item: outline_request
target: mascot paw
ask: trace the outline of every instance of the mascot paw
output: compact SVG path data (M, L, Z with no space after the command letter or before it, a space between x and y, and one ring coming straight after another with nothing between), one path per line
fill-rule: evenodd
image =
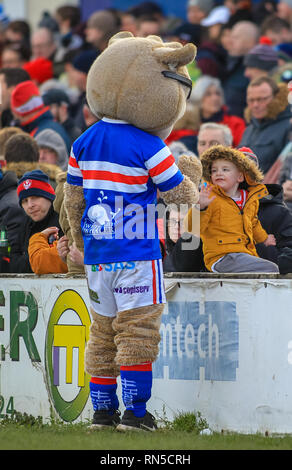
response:
M181 155L179 158L178 162L178 166L183 175L188 176L193 183L194 183L197 188L198 186L202 176L202 165L198 157L193 156Z

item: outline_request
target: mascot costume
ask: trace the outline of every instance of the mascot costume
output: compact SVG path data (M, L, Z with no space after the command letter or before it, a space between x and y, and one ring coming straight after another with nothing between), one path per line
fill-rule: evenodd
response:
M85 369L90 375L90 393L94 411L92 426L99 428L114 426L119 430L153 430L157 428L154 418L146 409L146 404L151 396L152 378L152 364L158 355L160 336L159 332L160 320L166 300L164 290L162 265L155 210L158 191L166 204L195 204L198 200L198 186L202 170L200 162L196 157L181 156L177 165L169 149L163 141L170 133L175 123L185 112L187 98L191 91L191 81L185 66L195 59L196 48L193 44L165 43L158 37L137 38L127 32L121 32L112 37L107 48L96 59L89 72L87 82L87 98L91 111L100 119L74 142L69 162L64 200L73 238L78 248L84 252L84 261L88 285L92 322L85 354ZM121 419L117 394L117 378L120 374L122 395L125 410Z

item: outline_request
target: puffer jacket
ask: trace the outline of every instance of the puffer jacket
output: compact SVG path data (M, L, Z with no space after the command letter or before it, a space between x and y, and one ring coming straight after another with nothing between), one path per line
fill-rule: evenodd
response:
M206 210L202 210L200 214L200 234L203 245L204 261L206 268L210 271L213 264L226 254L238 252L258 256L254 243L260 243L265 241L268 235L262 226L258 218L259 199L269 194L264 184L257 184L248 188L248 196L242 212L235 202L218 186L213 186L211 195L210 197L216 196ZM188 212L187 219L188 231L191 232L192 222L194 208Z
M33 272L38 275L47 274L67 273L68 269L66 263L63 262L58 253L57 248L57 241L53 242L50 246L45 235L39 232L31 236L29 240L28 250L29 258L30 265Z

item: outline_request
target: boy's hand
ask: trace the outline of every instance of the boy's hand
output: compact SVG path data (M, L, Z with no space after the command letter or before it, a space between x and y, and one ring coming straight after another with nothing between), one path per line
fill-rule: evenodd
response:
M212 193L212 188L211 186L206 184L207 183L203 183L203 184L200 191L199 199L200 209L204 209L209 206L211 202L215 199L216 196L210 197L211 191Z
M276 246L276 240L273 234L269 234L267 238L264 242L264 245L267 246Z

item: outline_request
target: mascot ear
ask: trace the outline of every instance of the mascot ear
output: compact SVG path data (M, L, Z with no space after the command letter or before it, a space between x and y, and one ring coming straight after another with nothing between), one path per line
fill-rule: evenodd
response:
M196 55L197 49L195 45L191 43L189 43L180 48L169 48L167 43L165 47L158 48L154 48L156 49L152 52L158 61L171 67L177 68L188 64L193 61Z
M130 32L126 31L120 31L111 37L108 43L109 46L114 42L117 40L133 37L135 36Z

